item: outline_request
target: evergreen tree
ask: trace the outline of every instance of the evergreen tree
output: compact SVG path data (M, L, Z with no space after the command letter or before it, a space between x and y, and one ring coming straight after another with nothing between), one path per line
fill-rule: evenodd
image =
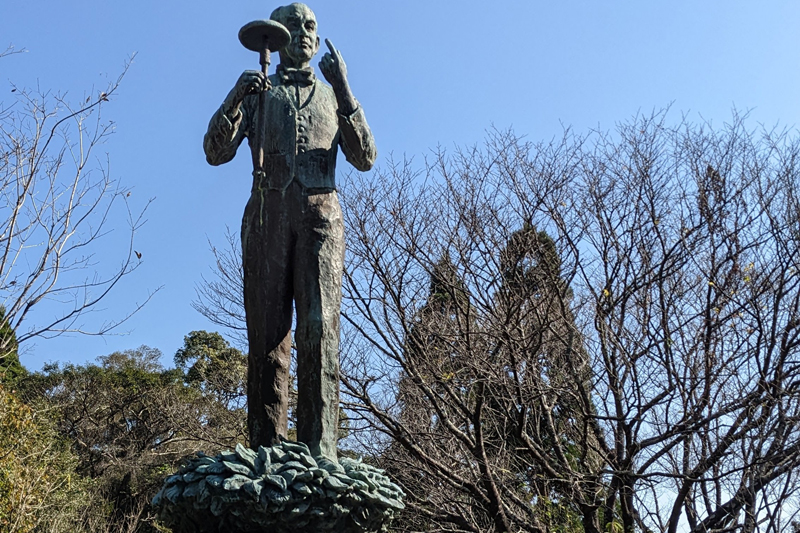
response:
M585 472L594 472L601 464L595 443L587 437L586 425L593 414L591 402L591 373L588 357L571 308L572 293L561 272L561 258L550 235L527 223L510 236L499 258L501 281L491 328L500 334L496 349L503 368L497 379L490 382L492 417L487 417L487 426L492 424L499 445L517 449L536 448L536 460L527 454L511 454L512 471L519 474L538 504L576 518L580 509L572 507L569 483L545 472L543 462L558 463L557 453Z
M77 458L70 448L70 443L59 435L52 422L21 401L15 394L0 384L0 532L15 533L82 531L80 518L89 511L90 501L87 482L76 475Z
M579 375L587 395L590 383L587 359L570 310L570 290L561 275L560 261L553 239L528 224L508 237L505 247L497 252L494 301L482 309L474 308L464 279L448 255L443 256L431 267L428 298L417 312L406 339L402 370L398 384L399 411L393 441L383 460L410 494L408 511L399 518L400 529L412 531L428 529L444 521L459 525L459 517L469 508L469 522L490 530L496 518L490 501L473 498L454 479L469 480L489 491L500 485L513 492L518 502L526 501L539 526L570 531L580 523L578 511L568 500L569 492L543 474L539 461L554 449L556 441L576 463L593 457L573 427L585 418L582 392L575 391L574 380ZM525 449L531 442L543 454L536 458Z
M217 332L201 331L191 331L184 339L184 346L177 351L174 357L175 366L185 372L185 383L213 395L222 403L232 408L243 408L246 402L247 355L232 346Z
M76 365L50 365L20 381L20 396L51 424L55 433L75 454L74 479L91 487L92 510L80 518L80 526L69 531L129 531L139 533L157 532L149 502L162 485L164 477L174 472L184 459L199 450L214 453L246 442L246 423L244 410L228 403L226 394L232 381L224 378L227 367L218 368L226 359L224 342L213 344L219 338L213 333L193 332L185 346L195 351L184 350L189 369L193 367L199 372L186 372L184 368L164 368L160 350L144 346L99 357L96 364ZM197 361L212 361L207 368Z
M403 404L402 417L408 421L412 417L415 423L429 423L436 418L436 412L426 405L424 383L432 384L433 390L441 391L436 382L452 381L465 372L461 367L459 344L465 330L471 327L469 315L469 296L465 285L449 256L444 254L431 270L428 296L425 303L418 312L406 342L405 358L408 369L402 373L399 383L398 398ZM422 420L420 416L423 412L427 413Z
M0 305L0 383L3 383L13 388L17 381L28 373L26 369L20 364L18 353L18 345L15 333L6 318L5 309Z

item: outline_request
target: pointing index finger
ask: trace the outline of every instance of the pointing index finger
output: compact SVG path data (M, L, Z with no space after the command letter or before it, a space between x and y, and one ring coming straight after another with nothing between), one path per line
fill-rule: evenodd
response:
M332 55L336 55L337 53L337 51L335 47L328 38L325 38L325 41L326 45L332 54Z

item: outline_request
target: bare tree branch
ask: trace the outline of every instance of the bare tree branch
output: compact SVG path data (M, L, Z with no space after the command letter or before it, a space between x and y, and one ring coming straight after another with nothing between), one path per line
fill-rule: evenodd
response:
M100 157L96 152L114 129L114 123L104 120L102 110L116 92L130 65L129 60L118 78L105 88L75 104L64 95L13 87L15 100L9 105L0 104L0 214L0 297L6 323L15 331L19 343L37 337L50 337L69 332L102 335L111 332L145 304L154 294L150 292L124 316L87 327L83 319L129 274L135 271L141 263L134 253L134 236L145 222L144 215L150 201L134 212L129 201L131 190L123 187L110 176L107 156ZM100 266L97 253L108 248L114 226L121 222L127 225L127 235L121 248L122 259L116 267L110 268L106 257ZM11 46L4 54L15 52Z

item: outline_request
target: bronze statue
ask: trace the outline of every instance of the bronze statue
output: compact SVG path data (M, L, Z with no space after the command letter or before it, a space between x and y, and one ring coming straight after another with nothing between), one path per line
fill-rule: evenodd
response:
M298 440L307 444L313 454L335 460L339 410L338 381L339 320L344 249L343 222L336 190L335 169L338 146L357 170L370 170L377 156L374 141L363 111L349 87L346 66L339 51L326 39L328 50L318 65L329 86L317 79L309 63L320 47L315 15L305 4L295 3L274 10L270 18L288 28L291 41L280 50L280 63L275 74L267 77L263 71L247 70L241 76L211 120L203 143L208 162L216 166L231 161L243 139L247 137L256 162L251 196L245 208L241 233L244 273L244 297L249 343L248 393L248 423L251 447L276 445L287 432L289 376L293 303L296 310L297 377L298 381L297 430Z

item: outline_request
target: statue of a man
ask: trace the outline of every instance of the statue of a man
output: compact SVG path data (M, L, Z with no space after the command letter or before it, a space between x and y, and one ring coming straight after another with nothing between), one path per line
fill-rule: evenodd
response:
M314 454L335 459L339 407L338 358L341 287L344 256L343 221L336 190L335 169L338 146L355 169L367 172L377 158L373 138L360 105L351 92L342 55L326 40L330 52L324 55L318 66L330 86L317 79L309 63L320 47L315 15L305 4L295 3L275 9L270 18L289 29L292 41L280 51L280 63L275 74L265 78L261 71L247 70L241 76L211 120L203 143L208 162L216 166L230 161L246 136L253 151L263 147L264 158L263 171L255 169L251 196L245 208L241 233L244 273L244 297L249 345L248 392L248 425L252 447L274 445L287 433L288 397L293 302L296 309L296 331L298 398L296 413L298 441L305 442ZM267 90L263 124L258 121L258 94ZM260 138L262 147L253 145Z

